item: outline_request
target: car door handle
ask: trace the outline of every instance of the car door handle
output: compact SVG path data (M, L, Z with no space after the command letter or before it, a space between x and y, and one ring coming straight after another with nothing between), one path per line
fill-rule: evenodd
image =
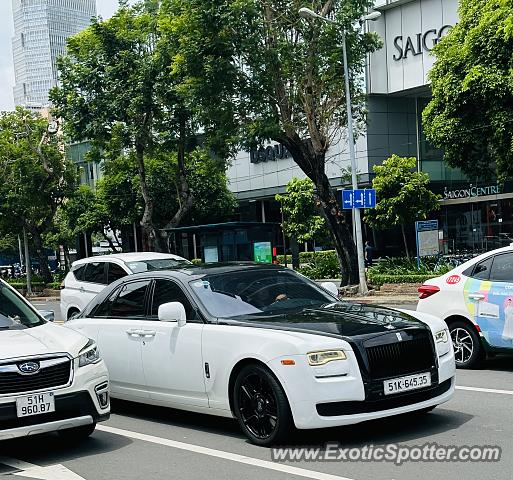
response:
M481 294L469 294L469 298L473 300L478 300L476 301L483 300L485 297L485 295Z
M155 337L156 335L156 331L148 330L141 330L140 332L140 336L145 337Z
M126 332L129 336L136 337L137 337L141 336L142 332L141 330L137 329L130 329L126 330Z

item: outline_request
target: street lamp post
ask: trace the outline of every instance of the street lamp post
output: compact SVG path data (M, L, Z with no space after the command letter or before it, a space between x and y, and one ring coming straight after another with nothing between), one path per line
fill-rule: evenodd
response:
M319 20L339 26L342 30L342 39L343 59L347 115L349 152L350 157L352 186L353 190L358 189L356 157L355 152L354 133L352 109L352 105L350 93L349 69L347 57L346 31L343 25L336 21L330 19L318 14L312 10L307 8L301 8L298 13L302 18ZM356 208L354 212L355 229L356 237L355 241L356 245L358 262L359 282L359 290L360 294L368 294L368 289L366 279L365 268L362 229L361 216L360 209ZM380 17L381 13L377 11L373 11L360 19L361 23L368 20L373 21Z

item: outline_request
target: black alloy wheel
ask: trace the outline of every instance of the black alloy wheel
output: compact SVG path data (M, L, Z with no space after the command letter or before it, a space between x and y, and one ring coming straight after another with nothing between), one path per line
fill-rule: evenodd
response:
M465 322L461 321L457 321L450 324L449 329L452 341L454 346L455 360L457 368L467 369L477 367L483 356L483 352L480 340L474 328Z
M243 431L252 443L262 446L267 446L284 441L293 429L293 422L289 404L282 387L276 378L266 367L255 364L244 366L237 376L234 387L234 410Z

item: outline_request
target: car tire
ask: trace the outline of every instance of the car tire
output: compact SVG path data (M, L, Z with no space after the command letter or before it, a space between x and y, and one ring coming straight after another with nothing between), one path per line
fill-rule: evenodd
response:
M283 443L292 432L294 428L292 415L286 395L280 383L266 367L256 364L251 364L242 368L234 383L233 398L234 412L242 430L251 442L260 446L268 446Z
M473 326L469 325L467 322L457 321L450 324L449 329L452 341L454 346L456 366L457 368L466 369L471 369L477 367L483 359L483 349L478 335Z
M58 431L60 437L67 441L75 442L77 441L81 441L86 439L94 432L96 427L96 423L91 424Z
M67 316L67 320L71 320L73 317L75 315L81 312L79 310L75 308L72 308L68 311Z

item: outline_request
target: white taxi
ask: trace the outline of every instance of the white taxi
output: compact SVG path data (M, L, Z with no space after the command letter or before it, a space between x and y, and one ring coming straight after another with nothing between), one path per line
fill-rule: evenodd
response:
M430 280L420 287L417 311L432 314L442 319L448 324L455 350L456 365L460 368L473 368L486 356L513 355L513 246L508 246L481 255L457 267L444 275Z

